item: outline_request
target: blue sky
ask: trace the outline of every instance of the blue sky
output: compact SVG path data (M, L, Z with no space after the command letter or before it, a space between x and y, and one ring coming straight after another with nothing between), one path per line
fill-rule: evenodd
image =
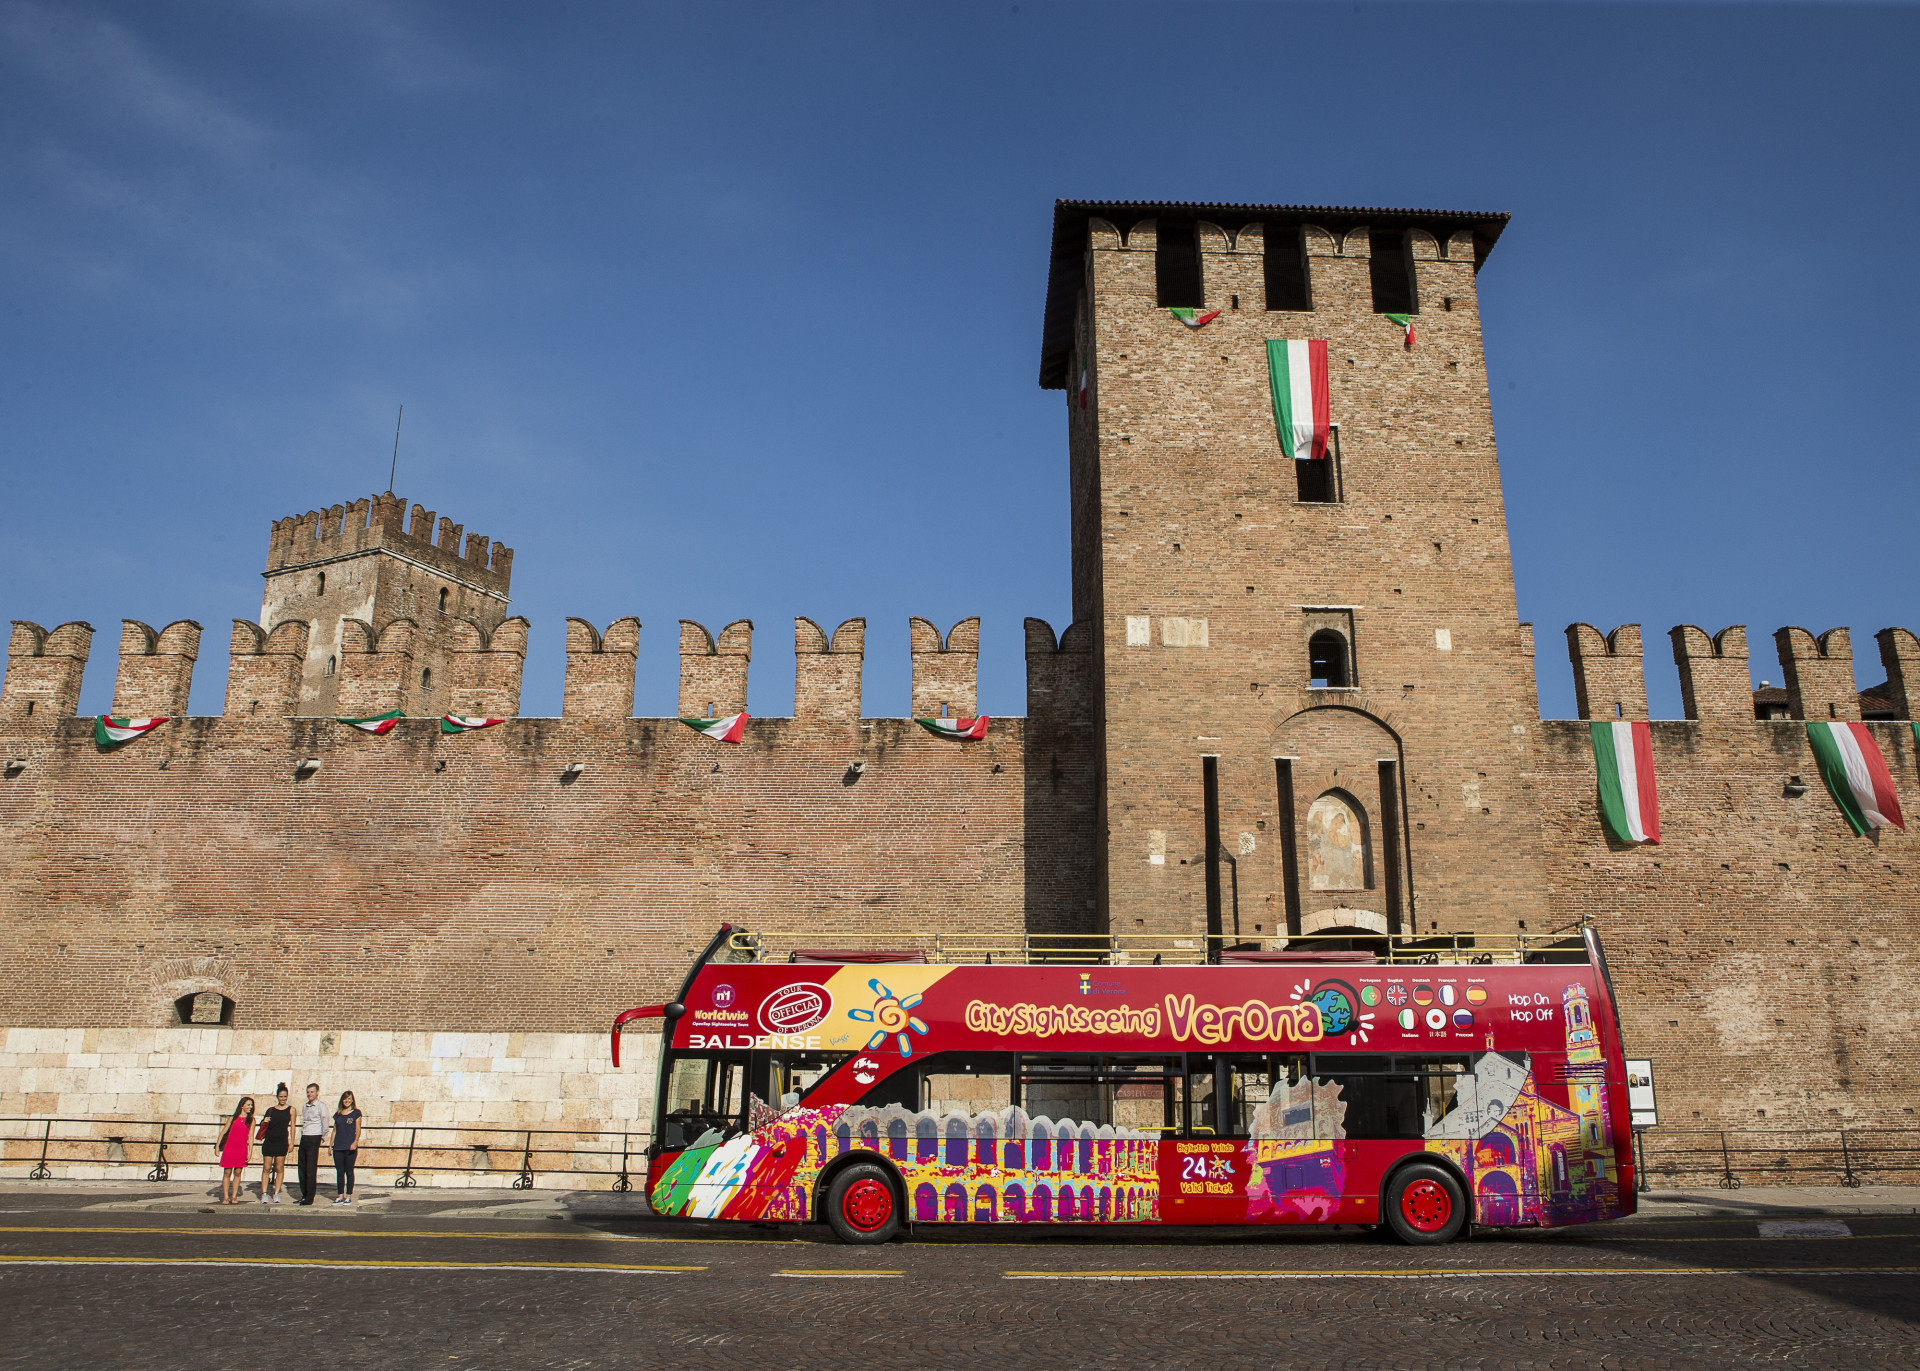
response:
M983 616L982 707L1023 710L1022 616L1064 624L1069 604L1063 398L1035 387L1051 203L1057 197L1409 205L1513 212L1480 286L1522 616L1538 623L1543 712L1573 713L1560 629L1571 620L1646 625L1654 715L1680 713L1665 629L1748 623L1758 678L1780 679L1769 636L1778 625L1853 626L1860 684L1882 679L1871 633L1920 620L1911 601L1917 201L1913 138L1920 15L1914 8L1177 4L733 5L258 3L0 4L0 452L8 509L0 549L0 617L97 625L83 710L108 706L120 618L206 624L194 712L220 712L229 620L257 614L269 520L385 488L397 405L407 405L397 491L515 547L514 606L533 621L524 713L559 712L564 616L643 618L638 712L674 712L678 618L757 621L752 711L791 709L791 617L868 617L867 712L906 712L906 616Z

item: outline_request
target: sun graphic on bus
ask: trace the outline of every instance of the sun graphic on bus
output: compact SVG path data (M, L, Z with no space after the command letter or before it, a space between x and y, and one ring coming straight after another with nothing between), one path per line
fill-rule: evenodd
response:
M877 997L871 1009L848 1010L849 1019L876 1024L876 1030L865 1045L865 1050L876 1050L890 1034L896 1034L899 1051L904 1058L912 1055L912 1046L908 1031L924 1036L928 1031L927 1024L908 1012L921 1002L922 995L915 994L902 999L876 978L868 982Z
M1374 1025L1374 1015L1371 1009L1361 1009L1361 996L1344 981L1330 980L1315 987L1311 980L1302 980L1291 992L1291 999L1313 1004L1319 1010L1323 1031L1329 1036L1351 1033L1353 1041L1365 1044Z

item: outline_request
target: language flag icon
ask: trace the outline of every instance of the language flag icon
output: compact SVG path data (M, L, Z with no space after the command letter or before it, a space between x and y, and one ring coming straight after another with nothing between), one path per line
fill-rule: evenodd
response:
M1432 1030L1441 1030L1445 1028L1447 1023L1447 1016L1444 1010L1437 1008L1427 1010L1425 1022L1427 1027Z
M1394 984L1389 986L1386 992L1386 998L1389 1005L1398 1007L1407 1003L1408 994L1403 985Z
M1359 993L1363 1004L1370 1007L1378 1003L1380 999L1380 992L1377 986L1368 985L1362 987Z
M1413 994L1414 1004L1423 1006L1430 1005L1434 1002L1434 992L1432 987L1427 985L1420 985L1415 987Z
M1456 1001L1456 991L1454 986L1447 984L1440 987L1439 992L1440 1002L1444 1005L1452 1006Z
M1410 1008L1404 1008L1399 1011L1398 1022L1401 1029L1410 1031L1416 1027L1415 1011Z
M1461 1008L1454 1011L1453 1021L1457 1028L1471 1028L1474 1022L1474 1015L1469 1009Z
M1468 986L1466 993L1466 1000L1471 1005L1482 1005L1487 1001L1488 993L1484 986Z

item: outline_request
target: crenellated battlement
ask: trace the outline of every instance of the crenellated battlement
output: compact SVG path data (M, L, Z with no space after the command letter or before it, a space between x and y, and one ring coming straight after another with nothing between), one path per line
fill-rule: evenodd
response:
M463 526L416 503L409 511L405 499L386 492L355 501L273 521L266 570L268 576L314 567L339 558L386 550L421 561L434 571L463 579L479 588L503 597L507 596L514 550L479 533L467 534Z
M1731 625L1712 635L1696 625L1678 625L1669 631L1687 720L1754 720L1755 702L1745 625ZM1862 688L1855 678L1850 629L1838 626L1818 635L1798 626L1786 626L1774 633L1787 699L1787 717L1796 720L1860 720ZM1644 719L1648 717L1640 625L1627 623L1604 635L1591 624L1575 623L1566 628L1579 719ZM1920 681L1920 638L1904 627L1883 628L1876 636L1887 681L1883 691L1898 718L1910 719Z

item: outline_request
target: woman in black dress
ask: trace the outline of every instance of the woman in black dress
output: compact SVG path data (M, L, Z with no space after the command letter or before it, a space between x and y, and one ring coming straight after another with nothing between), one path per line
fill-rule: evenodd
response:
M274 1106L264 1111L257 1135L261 1141L262 1176L260 1194L262 1203L281 1203L284 1189L284 1163L289 1150L290 1127L292 1114L287 1084L281 1083L277 1088Z

